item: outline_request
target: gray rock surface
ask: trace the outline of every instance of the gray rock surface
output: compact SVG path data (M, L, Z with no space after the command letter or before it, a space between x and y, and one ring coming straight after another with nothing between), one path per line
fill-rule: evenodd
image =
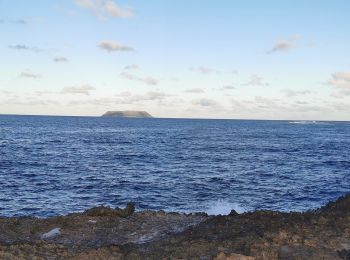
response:
M180 259L255 260L262 259L270 260L279 259L350 259L350 194L315 211L289 213L264 210L239 214L234 211L225 216L209 216L203 213L191 214L167 213L163 211L150 211L134 212L134 205L130 202L125 209L101 207L94 208L84 212L42 219L30 217L12 218L0 217L0 259ZM50 234L59 226L61 234L51 237ZM51 238L46 240L38 239L45 233Z

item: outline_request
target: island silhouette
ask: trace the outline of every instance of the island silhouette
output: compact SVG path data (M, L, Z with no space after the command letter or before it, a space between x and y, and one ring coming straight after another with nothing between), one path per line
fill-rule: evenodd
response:
M101 116L106 117L114 117L131 118L152 118L152 117L148 112L144 111L108 111Z

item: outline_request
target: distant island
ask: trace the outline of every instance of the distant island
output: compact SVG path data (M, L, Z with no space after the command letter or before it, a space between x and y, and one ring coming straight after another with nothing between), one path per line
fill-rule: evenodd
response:
M106 117L113 117L130 118L152 118L152 117L148 112L144 111L108 111L101 116Z

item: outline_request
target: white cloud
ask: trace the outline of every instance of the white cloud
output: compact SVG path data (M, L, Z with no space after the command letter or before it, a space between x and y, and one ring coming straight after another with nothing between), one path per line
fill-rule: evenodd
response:
M246 83L240 85L244 86L269 86L269 83L265 82L263 78L261 76L257 75L255 75L255 74L251 76L249 81Z
M309 105L309 102L303 101L299 101L299 100L295 102L297 105Z
M209 74L213 73L220 74L236 74L239 72L236 70L232 70L228 71L220 70L208 67L203 66L199 66L195 67L192 66L188 69L191 71L198 72L202 74Z
M277 52L284 52L297 48L296 41L300 38L298 35L294 35L286 39L281 40L275 43L273 47L268 51L266 52L269 54Z
M224 90L232 90L236 89L236 87L231 85L226 85L221 88Z
M304 95L311 94L311 91L310 90L306 90L298 91L289 89L285 89L281 91L288 97L292 97Z
M34 106L46 106L57 105L61 104L57 101L53 100L44 100L29 98L26 100L20 100L17 98L15 99L9 99L4 101L3 104L11 105L15 105Z
M140 77L136 75L127 72L123 72L119 75L126 79L135 81L139 81L144 83L148 85L157 85L159 83L158 80L152 77L146 76L148 77Z
M179 78L175 77L171 77L169 80L173 82L178 82L181 80Z
M279 51L287 51L292 49L296 47L295 45L289 42L285 41L279 41L281 42L277 42L269 52L271 53Z
M268 97L259 96L255 96L254 98L254 102L260 107L264 107L268 108L273 107L277 107L278 105L279 99L267 98Z
M98 44L98 47L109 52L118 51L135 51L132 47L126 46L116 42L110 41L103 41Z
M41 77L41 75L39 74L32 73L32 72L28 70L26 71L21 72L19 76L23 78L29 78L36 79Z
M64 94L77 94L90 95L90 91L95 90L96 90L96 88L92 86L88 85L82 85L80 86L68 86L63 88L61 93Z
M15 95L15 92L11 91L8 91L4 90L0 92L4 94L4 95L11 96Z
M139 70L140 68L141 67L135 64L133 64L131 65L126 66L125 65L124 70Z
M61 62L68 62L69 60L67 58L63 57L57 57L53 59L55 63L56 62L58 63Z
M19 19L15 20L11 20L10 22L14 24L24 25L28 24L28 21L24 19Z
M150 91L145 94L141 95L135 95L130 97L129 100L129 101L134 102L154 100L161 100L169 96L169 95L163 92L157 91Z
M310 112L321 112L327 109L327 108L323 106L316 103L311 104L307 102L302 101L298 101L291 103L286 100L279 99L266 97L262 96L255 96L253 100L243 101L242 102L244 109L253 113L262 115L267 112L268 114L272 113L276 115L278 114L283 115L282 117L286 118L287 115L292 115L296 113L306 115Z
M205 92L204 89L200 88L190 88L192 89L187 89L183 92L192 93L199 93L197 94L201 93L204 93Z
M212 99L204 98L200 98L202 99L197 99L192 101L192 104L204 107L218 107L219 105L220 104L216 101Z
M22 51L28 51L39 52L44 51L36 47L33 47L22 44L17 44L15 45L10 45L8 46L10 49Z
M350 96L350 90L342 90L340 91L333 91L335 92L331 93L331 97L332 97L340 99L344 98L346 96Z
M81 101L71 101L70 104L73 105L81 105L90 104L94 105L105 106L119 104L130 104L141 103L147 101L155 101L160 102L167 98L168 97L173 96L163 92L157 91L150 91L143 94L132 94L129 92L124 92L117 95L113 97L104 97L96 99Z
M21 25L26 25L30 22L29 21L28 19L16 19L12 20L0 20L0 24L7 22L7 23Z
M350 110L350 106L349 104L339 103L331 103L330 106L334 108L337 111L344 111L346 112Z
M198 67L190 67L191 72L192 71L196 71L203 74L207 74L215 72L217 70L215 70L211 68L200 66Z
M334 97L341 98L345 96L350 96L350 71L348 72L339 72L332 74L332 77L327 83L335 88L335 92L331 95Z
M328 84L335 86L336 88L343 89L350 89L350 71L348 72L339 72L335 73L332 75L332 79L328 81Z
M56 92L54 92L46 90L42 90L40 91L36 91L34 92L36 96L42 96L47 95L56 94Z
M134 13L132 9L127 7L122 7L112 0L74 0L74 1L77 5L81 7L89 10L98 17L102 19L105 19L109 17L120 18L128 18L133 17Z

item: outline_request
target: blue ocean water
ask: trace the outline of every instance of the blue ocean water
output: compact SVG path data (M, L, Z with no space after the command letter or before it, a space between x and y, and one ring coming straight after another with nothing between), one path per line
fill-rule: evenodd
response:
M159 119L129 119L86 117L8 116L0 116L0 215L7 216L30 215L41 217L80 211L97 205L122 206L129 201L135 201L138 209L159 209L182 212L205 211L212 213L222 213L233 208L241 210L269 209L287 211L302 211L315 208L350 191L350 122L298 122L276 121L222 120Z

